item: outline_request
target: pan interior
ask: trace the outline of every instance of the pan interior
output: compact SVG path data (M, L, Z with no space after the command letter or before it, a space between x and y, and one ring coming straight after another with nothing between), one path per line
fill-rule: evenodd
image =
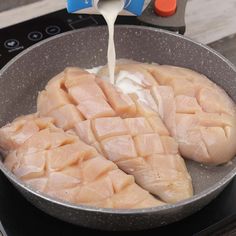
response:
M19 115L28 114L36 111L36 100L38 92L43 89L48 80L68 66L77 66L83 68L89 68L106 64L107 40L108 36L106 28L102 27L96 27L67 33L38 44L11 61L0 73L0 127L11 121ZM233 100L236 101L236 72L232 65L215 53L200 45L176 35L159 30L151 30L148 28L120 26L116 28L115 35L115 40L117 53L117 57L131 59L143 62L155 62L161 64L167 64L185 67L195 70L205 75L226 90ZM230 164L222 165L217 167L204 165L191 161L187 161L187 166L192 177L195 194L198 194L218 183L232 171L236 166L236 158Z

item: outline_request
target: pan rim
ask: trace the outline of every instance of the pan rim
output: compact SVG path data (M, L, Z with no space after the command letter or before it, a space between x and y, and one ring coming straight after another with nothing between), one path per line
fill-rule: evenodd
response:
M159 32L165 34L170 35L174 37L183 39L199 46L214 54L227 64L230 68L236 72L236 65L235 65L221 54L219 52L200 42L195 41L189 37L184 35L180 35L180 34L163 29L155 28L151 26L128 25L121 25L117 24L119 25L115 25L115 28L125 28L129 29L131 28L138 29L151 30L149 31ZM1 80L1 76L5 70L21 57L26 54L33 49L41 46L41 45L46 43L57 39L77 32L90 31L94 30L95 29L105 29L108 27L104 26L89 26L91 27L79 28L81 29L72 30L62 33L56 35L49 38L43 40L27 48L21 52L4 65L0 70L0 78Z
M158 213L175 208L181 208L187 205L190 205L195 202L199 201L207 196L212 194L219 189L227 184L233 179L236 174L236 167L229 172L226 176L212 186L197 194L192 196L192 197L176 203L174 204L167 204L163 206L159 206L150 208L134 209L120 209L104 208L100 208L84 205L74 204L58 199L52 197L46 194L40 192L33 189L15 176L12 172L6 168L0 159L0 169L9 180L19 187L42 199L61 206L70 208L74 210L81 210L83 211L107 214L125 215ZM162 29L158 29L148 26L121 25L115 25L116 28L130 29L130 28L142 30L148 30L165 34L185 40L197 45L201 47L214 54L229 66L236 74L236 67L227 59L218 52L211 48L201 43L197 42L193 40L188 37L184 36L171 32ZM30 51L31 51L40 46L49 42L68 35L75 33L87 31L92 31L95 29L105 29L107 26L94 26L92 27L88 27L66 32L49 38L39 42L30 47L26 49L20 53L6 64L0 71L0 79L1 81L2 74L15 62Z

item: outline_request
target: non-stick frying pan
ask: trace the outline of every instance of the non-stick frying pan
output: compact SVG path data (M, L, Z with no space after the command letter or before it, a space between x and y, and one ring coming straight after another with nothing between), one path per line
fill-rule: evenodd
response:
M20 115L36 111L36 99L38 91L43 89L49 79L67 66L77 66L85 68L106 64L107 42L108 35L105 27L94 27L66 33L44 41L26 50L6 65L0 72L0 125L3 125ZM27 186L6 169L0 160L0 169L21 193L35 206L47 213L62 220L87 227L110 230L135 230L155 227L167 224L181 219L199 210L206 205L220 193L232 179L236 173L236 158L230 163L216 167L202 165L187 160L187 165L192 177L195 194L192 198L175 204L146 209L127 210L100 209L87 206L75 205L52 198L35 191ZM132 26L116 26L115 39L118 58L126 58L146 62L156 62L162 64L168 64L190 68L204 74L227 91L234 101L236 101L236 68L228 61L216 52L209 48L176 34L152 28Z

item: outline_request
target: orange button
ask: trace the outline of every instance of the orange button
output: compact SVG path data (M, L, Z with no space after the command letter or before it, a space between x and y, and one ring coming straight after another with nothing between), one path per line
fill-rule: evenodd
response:
M171 16L176 12L177 4L177 0L155 0L155 5L154 3L155 11L159 16L161 16L166 17Z

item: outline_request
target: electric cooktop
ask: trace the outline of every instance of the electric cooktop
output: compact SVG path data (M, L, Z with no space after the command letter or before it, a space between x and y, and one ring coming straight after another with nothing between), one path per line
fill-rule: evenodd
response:
M25 236L32 235L36 236L49 235L79 235L85 233L96 232L96 231L72 225L61 221L51 217L42 212L33 206L23 198L4 176L0 172L0 236ZM60 33L88 26L104 25L105 23L102 17L98 15L72 15L67 13L65 9L12 26L0 30L0 69L11 59L19 53L30 46L40 41ZM236 206L235 202L236 196L236 179L234 179L223 192L211 203L206 207L195 214L183 220L173 224L159 228L145 231L145 233L154 233L157 235L171 235L172 232L182 235L220 235L227 234L236 228ZM145 24L135 17L120 16L117 21L118 24ZM182 26L180 33L184 32Z

